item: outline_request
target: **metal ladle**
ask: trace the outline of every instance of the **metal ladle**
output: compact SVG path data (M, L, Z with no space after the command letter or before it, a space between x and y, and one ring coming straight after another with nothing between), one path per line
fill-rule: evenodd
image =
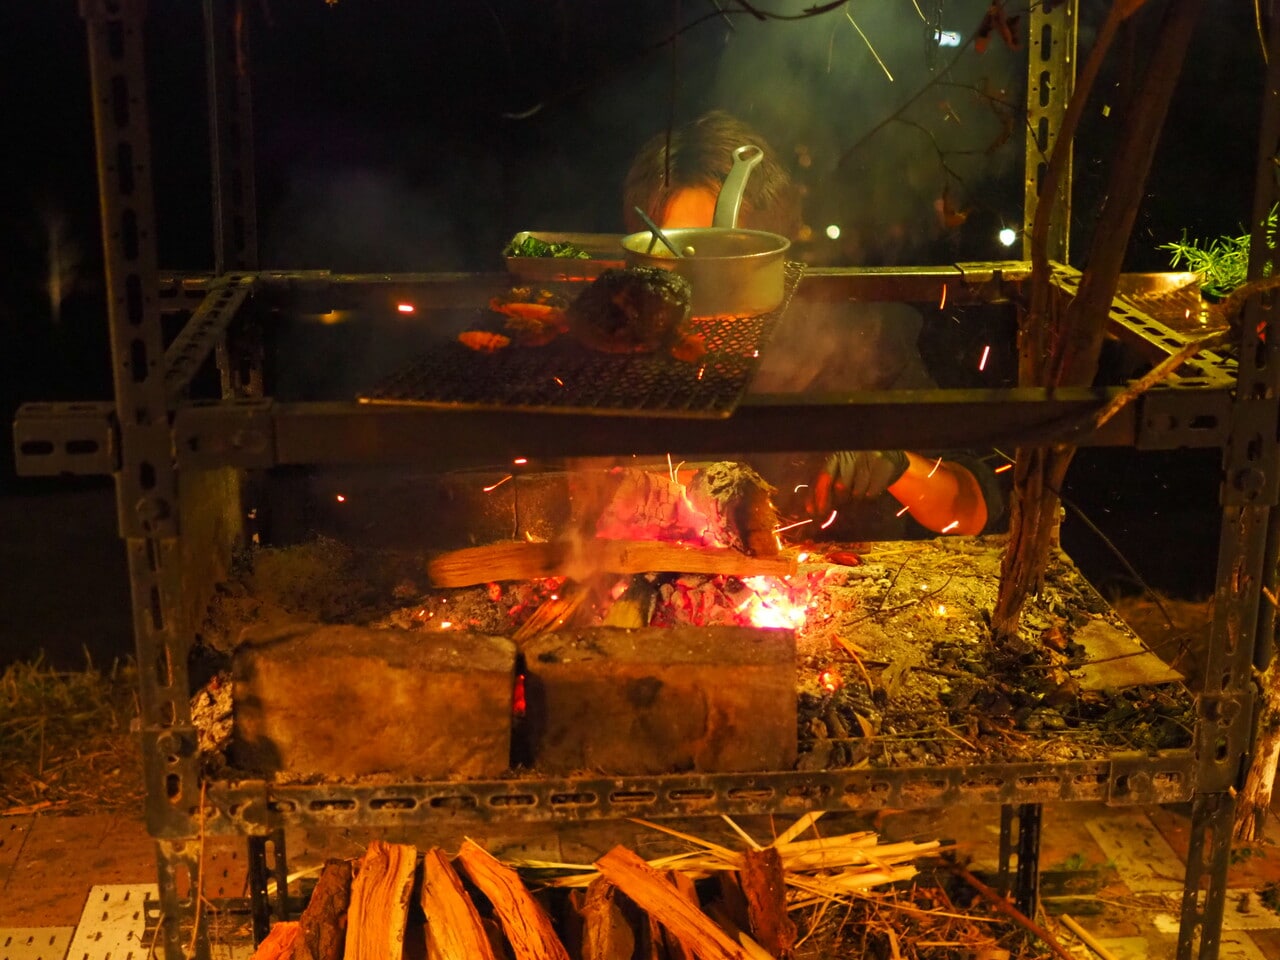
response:
M633 209L642 220L654 236L664 244L675 258L680 258L684 256L667 237L660 227L653 221L641 207L635 206ZM648 248L651 252L653 245L652 239Z

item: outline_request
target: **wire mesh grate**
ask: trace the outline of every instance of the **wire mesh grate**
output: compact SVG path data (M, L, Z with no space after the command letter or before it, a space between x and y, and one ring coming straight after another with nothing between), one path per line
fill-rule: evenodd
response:
M665 352L646 354L609 354L591 350L564 336L544 347L512 347L489 354L474 351L453 340L443 342L405 368L357 397L360 401L373 404L416 405L457 409L490 409L723 418L731 414L746 391L774 327L787 308L803 271L803 264L787 262L783 303L768 314L754 317L694 317L688 324L689 332L704 337L707 353L695 362L679 361Z

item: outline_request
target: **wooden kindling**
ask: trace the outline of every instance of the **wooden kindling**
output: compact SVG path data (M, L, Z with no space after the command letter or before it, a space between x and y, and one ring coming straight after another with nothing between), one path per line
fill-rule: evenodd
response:
M344 938L353 882L353 864L350 860L330 859L325 864L308 903L299 920L300 934L293 952L293 960L343 960Z

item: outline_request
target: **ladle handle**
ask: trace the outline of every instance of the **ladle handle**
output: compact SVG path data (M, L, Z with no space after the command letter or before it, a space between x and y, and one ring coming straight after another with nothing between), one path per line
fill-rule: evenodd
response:
M718 194L714 210L712 226L719 228L733 228L737 226L737 219L747 180L753 168L763 160L763 151L759 146L748 144L736 148L733 153L733 164Z
M637 205L633 208L636 213L642 220L651 232L653 236L660 240L670 251L674 257L679 258L684 256L666 236L662 230L641 207ZM652 239L650 242L650 251L652 248Z

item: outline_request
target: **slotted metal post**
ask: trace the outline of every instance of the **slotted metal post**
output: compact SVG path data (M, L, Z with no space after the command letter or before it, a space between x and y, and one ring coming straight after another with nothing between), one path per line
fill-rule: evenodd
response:
M1031 4L1027 76L1027 124L1024 183L1023 259L1030 260L1032 227L1041 191L1041 183L1048 159L1057 142L1066 108L1074 92L1078 28L1078 0L1068 0L1045 12L1046 4ZM1069 152L1059 193L1055 199L1047 243L1047 256L1050 261L1067 264L1069 260L1072 176L1071 156Z

